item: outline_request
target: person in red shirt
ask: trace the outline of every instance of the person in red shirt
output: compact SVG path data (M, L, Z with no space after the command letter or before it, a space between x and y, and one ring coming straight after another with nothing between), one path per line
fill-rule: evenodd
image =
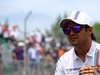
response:
M8 25L5 25L5 28L3 30L3 37L7 42L9 40L10 32L8 28Z

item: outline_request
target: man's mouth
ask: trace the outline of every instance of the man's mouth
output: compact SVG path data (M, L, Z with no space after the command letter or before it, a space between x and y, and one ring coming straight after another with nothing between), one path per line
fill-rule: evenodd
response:
M71 40L76 40L77 38L72 37Z

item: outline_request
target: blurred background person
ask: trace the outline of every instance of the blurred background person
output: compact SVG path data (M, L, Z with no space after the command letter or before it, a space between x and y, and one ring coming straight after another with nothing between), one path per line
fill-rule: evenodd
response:
M13 36L15 40L19 39L19 31L16 25L14 25L10 31L10 37L12 37Z
M24 62L23 64L24 60L23 62L24 58L24 51L23 46L24 48L24 43L23 42L19 42L17 47L17 44L15 48L13 51L14 64L15 63L16 63L19 74L19 75L23 75L23 66Z
M40 61L43 61L44 55L44 47L43 49L42 43L39 43L37 46L39 51L39 55Z
M4 24L6 25L4 25L3 34L3 38L7 41L8 41L10 36L9 25Z
M35 34L36 34L36 41L37 43L41 43L42 41L42 34L40 30L38 28Z
M0 43L0 75L3 75L3 67L2 56L1 49L2 51L1 46L1 40Z
M65 46L60 46L60 47L58 51L58 58L60 58L66 51L65 50Z
M50 52L48 52L50 51L46 52L45 62L44 67L45 68L44 71L44 75L52 75L52 64L54 61L51 56Z
M0 40L3 36L3 28L1 24L0 25Z
M36 45L36 43L31 43L31 46L28 50L28 54L30 67L32 71L32 75L37 75L37 65L40 59L39 58L39 51Z

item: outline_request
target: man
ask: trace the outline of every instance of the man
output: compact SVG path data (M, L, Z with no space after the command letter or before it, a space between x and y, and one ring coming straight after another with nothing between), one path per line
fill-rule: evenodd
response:
M19 42L16 46L15 44L15 48L12 53L14 60L14 69L12 70L17 71L18 68L18 71L19 75L23 75L23 70L24 66L23 68L24 62L23 64L24 60L24 48L25 44L23 42Z
M31 46L28 50L28 54L30 66L32 70L32 75L37 75L37 69L39 61L40 61L39 56L39 51L36 45L36 43L31 43Z
M74 11L66 18L68 19L63 19L60 23L60 27L61 27L65 35L67 35L69 41L72 46L74 46L71 50L67 52L58 60L56 69L55 74L56 75L99 75L99 71L98 66L100 66L99 61L99 56L100 50L99 52L100 46L100 44L96 43L95 40L96 40L93 33L93 30L91 18L86 14L84 12L78 11Z

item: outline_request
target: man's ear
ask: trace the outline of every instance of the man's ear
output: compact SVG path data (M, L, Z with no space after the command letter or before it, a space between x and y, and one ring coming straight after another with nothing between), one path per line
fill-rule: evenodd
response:
M89 30L89 34L91 35L93 31L93 27L90 27Z

